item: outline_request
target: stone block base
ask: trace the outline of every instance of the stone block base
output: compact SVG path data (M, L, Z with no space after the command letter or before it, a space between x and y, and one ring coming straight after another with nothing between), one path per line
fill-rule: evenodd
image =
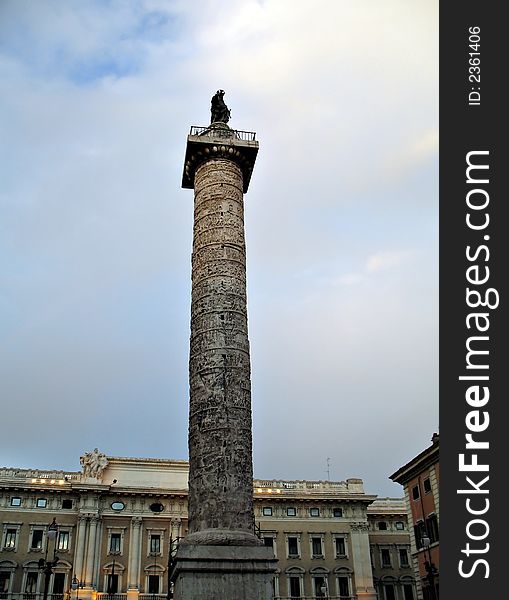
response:
M377 600L378 597L375 591L371 592L357 592L356 596L358 600Z
M179 547L171 577L174 584L174 600L273 600L273 586L272 581L278 564L271 548L262 546L211 546L183 544Z

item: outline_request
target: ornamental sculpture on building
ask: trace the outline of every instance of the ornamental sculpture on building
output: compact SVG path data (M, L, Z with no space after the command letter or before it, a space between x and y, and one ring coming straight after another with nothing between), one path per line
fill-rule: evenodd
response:
M108 462L106 455L99 452L98 448L96 448L91 452L89 452L80 457L80 463L83 469L83 473L85 477L92 477L100 480Z
M227 123L230 118L231 112L225 103L223 98L225 93L224 90L218 90L212 98L211 103L211 123L220 122Z

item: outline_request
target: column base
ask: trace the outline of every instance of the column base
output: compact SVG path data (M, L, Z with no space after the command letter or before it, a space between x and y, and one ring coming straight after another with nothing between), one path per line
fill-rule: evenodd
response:
M217 600L218 598L232 600L273 600L273 579L277 566L277 561L271 548L262 546L211 546L186 544L180 546L177 553L176 561L170 576L174 586L174 600Z
M375 591L371 592L357 592L356 597L359 600L377 600L378 597Z
M94 588L90 586L85 586L87 587L79 588L78 591L78 596L77 596L79 600L93 600L95 592ZM71 600L76 600L76 591L71 591L71 595L70 596Z
M127 600L138 600L139 594L139 590L137 589L128 589L127 592Z

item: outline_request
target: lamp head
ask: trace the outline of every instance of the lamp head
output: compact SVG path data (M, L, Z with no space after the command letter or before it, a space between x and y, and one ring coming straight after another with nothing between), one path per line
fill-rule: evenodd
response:
M57 536L58 530L58 526L56 522L56 518L53 518L53 519L52 523L48 526L47 536L49 540L55 540Z

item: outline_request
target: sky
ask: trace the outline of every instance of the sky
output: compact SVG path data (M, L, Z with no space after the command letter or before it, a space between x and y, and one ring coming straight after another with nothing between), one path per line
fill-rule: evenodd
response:
M79 456L96 447L111 456L187 459L189 321L193 193L180 187L186 141L191 126L210 123L210 99L217 89L224 89L233 128L255 132L261 147L245 201L249 335L251 344L254 472L256 478L332 480L361 477L368 493L401 498L404 490L387 477L429 445L438 425L438 2L434 0L258 0L136 0L0 1L0 466L80 470Z

